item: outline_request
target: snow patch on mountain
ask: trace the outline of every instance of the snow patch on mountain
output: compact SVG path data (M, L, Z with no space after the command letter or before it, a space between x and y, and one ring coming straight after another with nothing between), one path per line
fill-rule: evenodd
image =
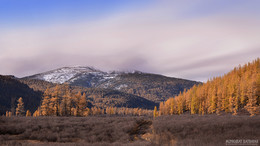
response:
M68 75L64 74L60 74L54 73L52 74L48 74L43 76L43 79L46 81L55 83L59 83L61 84L71 79L76 74L66 74Z
M122 84L114 88L117 90L121 90L123 88L127 88L129 86L125 84Z
M116 71L104 72L100 70L96 69L92 67L77 66L75 67L65 67L35 75L27 77L27 78L44 80L49 82L62 84L66 82L75 85L83 85L86 87L94 87L98 86L102 84L103 88L109 87L110 81L120 79L119 75L133 73L142 73L138 71ZM119 89L127 87L127 85L119 85L115 88Z
M38 79L43 80L54 83L59 83L61 84L66 82L70 80L79 75L86 73L90 73L99 72L97 73L103 72L92 67L86 67L78 66L76 67L65 67L54 70L39 74L29 77L30 78Z

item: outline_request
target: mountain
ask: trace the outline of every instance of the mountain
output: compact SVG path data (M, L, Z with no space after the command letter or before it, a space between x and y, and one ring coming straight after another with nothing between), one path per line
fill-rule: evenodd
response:
M90 67L83 67L80 66L76 67L65 67L34 75L26 77L20 79L13 76L0 76L0 114L2 114L6 111L14 110L16 106L16 102L19 97L23 97L26 110L28 109L33 113L39 105L42 99L42 93L49 87L51 92L54 92L55 88L57 85L61 86L61 91L68 87L72 94L75 95L79 92L85 92L87 96L88 107L97 106L95 107L105 108L109 106L116 107L142 108L149 109L153 109L154 106L158 106L158 103L176 95L181 91L190 88L194 85L199 83L197 82L181 79L167 77L160 75L145 73L139 71L125 72L116 71L110 72L106 72ZM61 97L66 93L61 93Z
M4 76L0 75L0 115L4 114L7 111L12 111L15 115L15 110L17 103L18 98L22 96L25 106L25 110L29 110L32 112L34 112L40 104L42 97L44 91L49 87L51 92L53 92L57 84L44 81L40 80L26 79L18 79L13 76ZM116 107L142 108L147 109L153 109L153 107L159 105L142 97L122 92L109 89L87 88L75 86L69 86L66 84L60 85L63 89L68 87L73 94L80 92L85 92L87 96L86 99L87 99L88 107L97 106L95 107L104 108L109 106ZM62 97L64 93L61 93Z
M24 79L34 79L47 81L49 82L62 84L65 83L74 86L78 86L92 88L101 88L120 91L138 96L140 96L152 101L157 102L163 101L178 94L185 89L189 89L194 85L200 82L191 81L182 79L167 77L160 75L145 73L139 71L127 72L115 72L117 71L110 72L106 72L96 69L92 67L84 67L78 66L80 67L65 67L34 75L23 78Z
M24 102L25 108L26 110L29 109L32 111L36 110L40 103L42 93L38 91L34 91L34 90L28 87L28 85L22 83L17 80L16 79L14 76L4 76L0 75L0 115L4 114L7 110L12 110L13 114L14 114L16 104L19 97L22 97Z

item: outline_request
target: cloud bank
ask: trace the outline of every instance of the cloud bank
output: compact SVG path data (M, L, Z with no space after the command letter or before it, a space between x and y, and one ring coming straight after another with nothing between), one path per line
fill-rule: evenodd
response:
M212 77L222 75L232 69L239 64L243 64L260 56L260 22L259 11L254 9L250 9L253 4L240 4L230 7L226 6L223 10L210 4L200 1L188 4L181 2L171 2L165 1L163 2L132 10L132 9L123 10L92 21L83 20L67 23L56 23L52 25L25 26L2 29L0 27L0 74L13 74L16 76L21 77L65 66L83 65L84 66L93 66L105 71L114 70L136 70L195 80L204 81ZM212 7L212 11L207 7Z

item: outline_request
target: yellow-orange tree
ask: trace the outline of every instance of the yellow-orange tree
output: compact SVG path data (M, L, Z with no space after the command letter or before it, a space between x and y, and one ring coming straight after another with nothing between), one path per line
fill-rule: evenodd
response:
M161 103L159 108L161 114L181 114L184 112L188 111L192 114L200 114L215 113L219 114L223 112L237 114L237 112L245 109L252 115L258 114L260 110L260 61L258 57L257 59L250 63L246 64L242 67L240 66L235 68L230 72L221 77L217 77L210 80L205 83L198 85L193 86L192 88L180 94L174 98L168 99L165 103Z

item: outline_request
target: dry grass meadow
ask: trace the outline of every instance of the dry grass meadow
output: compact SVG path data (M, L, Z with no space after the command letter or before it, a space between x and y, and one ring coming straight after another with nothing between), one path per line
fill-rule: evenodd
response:
M155 118L149 117L127 116L101 116L79 117L0 117L0 145L95 145L99 146L108 145L116 146L125 145L141 146L146 145L158 145L205 146L215 146L226 145L226 140L233 139L251 139L260 140L260 116L250 117L246 115L239 115L235 116L231 115L223 115L219 116L215 115L207 115L203 116L195 115L185 115L162 116Z

